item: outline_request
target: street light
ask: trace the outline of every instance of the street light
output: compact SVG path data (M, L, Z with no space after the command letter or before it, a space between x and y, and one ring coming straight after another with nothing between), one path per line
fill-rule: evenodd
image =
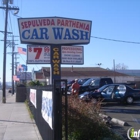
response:
M98 63L96 64L100 67L102 64L103 63Z

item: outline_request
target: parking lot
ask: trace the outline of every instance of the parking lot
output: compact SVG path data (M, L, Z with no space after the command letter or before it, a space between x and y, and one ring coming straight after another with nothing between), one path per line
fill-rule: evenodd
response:
M139 130L140 128L140 101L138 101L131 105L122 105L118 103L104 103L101 108L101 111L105 114L111 117L111 118L115 118L125 122L129 125L123 126L121 126L117 124L118 125L113 125L112 128L123 135L125 135L126 138L127 136L126 137L127 133L127 130L131 127L132 127L137 130Z

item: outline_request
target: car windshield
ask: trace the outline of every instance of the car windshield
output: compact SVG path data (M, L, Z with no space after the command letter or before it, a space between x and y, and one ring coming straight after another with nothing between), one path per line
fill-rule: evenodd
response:
M91 84L91 82L95 79L90 79L86 81L83 85L83 86L87 86Z
M95 80L92 80L90 84L92 86L99 86L99 81L100 83L99 79Z
M89 79L79 79L78 82L81 86L82 85Z
M67 82L67 84L72 84L74 80Z

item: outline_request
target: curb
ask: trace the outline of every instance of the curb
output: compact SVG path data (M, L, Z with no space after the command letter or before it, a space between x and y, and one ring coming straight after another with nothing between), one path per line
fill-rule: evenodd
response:
M113 119L112 117L111 122L117 124L121 126L128 126L128 123L118 119L114 118Z
M99 113L99 116L104 120L105 119L109 121L109 123L112 123L117 124L121 126L128 126L128 123L124 121L114 118L111 118L110 116L102 114L103 113Z

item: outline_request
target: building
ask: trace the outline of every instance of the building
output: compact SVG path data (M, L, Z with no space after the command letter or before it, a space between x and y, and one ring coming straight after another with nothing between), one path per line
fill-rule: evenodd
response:
M137 80L137 81L139 80L140 82L140 77L138 77L134 75L130 75L123 73L118 72L116 71L104 69L100 67L61 67L61 79L67 79L69 81L77 78L78 79L83 78L87 78L94 77L92 78L103 77L108 77L112 78L113 82L120 83L124 83L130 81L128 82L132 81L133 82ZM32 74L33 80L39 80L41 82L45 82L47 84L51 84L52 80L51 82L50 71L50 67L42 67L41 70L37 71L33 71Z

